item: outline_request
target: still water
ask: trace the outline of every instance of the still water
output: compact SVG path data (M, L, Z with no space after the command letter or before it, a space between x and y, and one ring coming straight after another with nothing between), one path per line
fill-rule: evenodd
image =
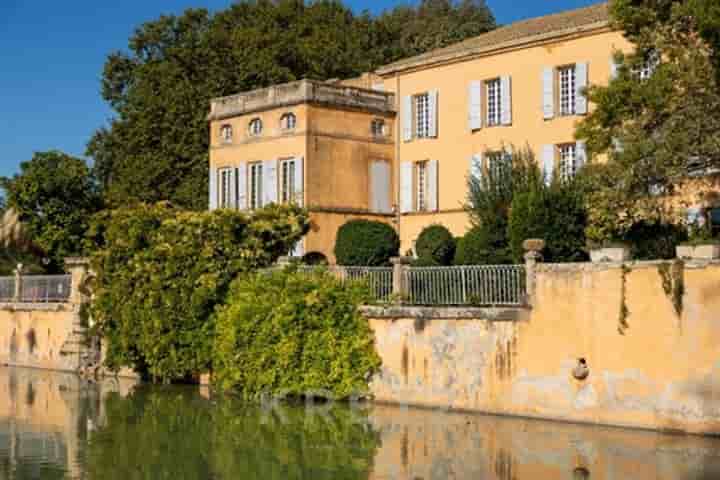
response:
M136 386L116 379L90 385L72 375L20 369L0 369L0 479L178 480L183 479L336 479L461 479L513 480L586 479L621 480L629 479L720 480L720 439L665 435L635 431L380 406L316 405L281 405L251 406L232 399L211 397L197 388Z

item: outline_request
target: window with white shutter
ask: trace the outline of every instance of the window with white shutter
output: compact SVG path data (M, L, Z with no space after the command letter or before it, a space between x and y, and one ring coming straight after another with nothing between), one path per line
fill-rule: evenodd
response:
M232 180L232 168L223 168L218 170L218 175L219 193L218 204L219 208L232 208L232 195L234 187Z
M425 93L414 96L415 132L415 138L425 138L429 137L430 129L430 112L429 97L428 93Z
M280 161L279 171L279 198L281 203L291 203L296 201L296 181L295 177L296 171L296 161L293 157L292 159L285 159Z
M248 206L251 211L262 207L263 164L259 162L249 164L248 187L249 197Z
M572 143L567 144L562 144L557 146L559 165L559 170L561 179L568 180L574 177L578 170L576 150L576 144Z
M488 127L501 125L502 119L501 112L502 114L502 86L500 78L485 81L486 96L487 102L486 109L487 115L486 120L486 124Z
M560 108L559 113L563 116L576 115L576 84L577 80L576 73L576 65L570 65L558 68L559 100Z

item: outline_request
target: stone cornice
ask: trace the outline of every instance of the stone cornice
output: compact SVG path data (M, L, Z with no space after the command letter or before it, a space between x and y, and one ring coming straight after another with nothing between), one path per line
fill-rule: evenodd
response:
M365 111L383 114L395 114L395 95L391 93L308 80L299 81L241 93L234 95L211 100L211 110L208 116L209 121L224 119L256 112L302 104L311 104Z

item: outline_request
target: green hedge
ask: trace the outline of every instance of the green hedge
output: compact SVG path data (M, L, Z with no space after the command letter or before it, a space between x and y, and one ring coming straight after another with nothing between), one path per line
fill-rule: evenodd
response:
M270 206L251 215L224 209L208 212L188 212L162 203L154 205L143 205L104 212L94 220L91 231L97 249L92 258L92 264L97 276L92 311L98 329L107 341L107 363L110 368L133 367L148 377L163 382L187 379L210 369L214 337L213 310L224 300L230 283L240 273L267 266L291 249L307 230L309 224L307 214L297 207Z
M346 266L382 266L389 265L390 258L398 256L400 241L395 229L386 223L366 220L351 220L340 227L337 234L334 251L337 263Z
M287 271L245 275L233 283L227 304L220 308L217 314L217 335L214 350L214 379L222 389L234 389L246 398L255 398L263 394L301 395L314 391L322 391L335 398L344 398L353 394L366 393L368 379L379 367L380 361L374 347L373 337L368 322L358 311L358 306L368 300L368 291L362 283L342 285L335 277L319 271L313 274L295 272Z
M425 266L447 266L452 264L454 258L456 247L456 241L447 228L441 225L430 225L422 230L416 242L415 246L418 259L418 264Z

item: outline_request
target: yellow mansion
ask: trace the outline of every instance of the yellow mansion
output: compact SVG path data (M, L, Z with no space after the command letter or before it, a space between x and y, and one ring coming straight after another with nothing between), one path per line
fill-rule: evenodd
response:
M390 64L356 79L324 82L304 80L212 100L209 117L211 133L210 162L210 208L253 209L272 202L299 202L310 210L313 228L294 254L321 252L331 260L337 229L351 218L382 220L395 226L400 236L402 253L413 248L414 241L424 226L440 222L458 237L470 226L462 207L467 195L467 178L503 159L502 145L531 146L545 170L571 176L585 162L585 143L574 139L574 126L591 108L583 94L586 85L607 83L613 73L613 52L633 50L621 33L610 28L606 3L589 7L512 24L451 46Z

